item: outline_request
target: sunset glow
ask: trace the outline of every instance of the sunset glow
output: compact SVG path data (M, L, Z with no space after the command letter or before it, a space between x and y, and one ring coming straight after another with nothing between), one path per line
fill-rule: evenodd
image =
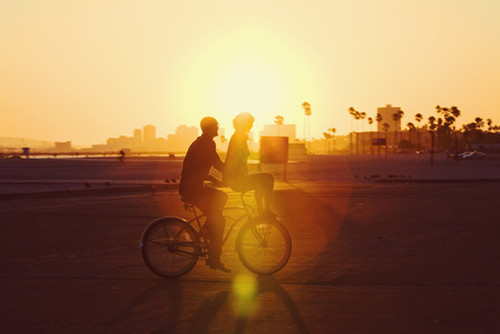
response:
M213 115L230 134L232 117L244 110L256 115L255 132L262 130L262 125L272 123L276 115L283 115L285 123L297 124L297 136L302 137L303 112L300 106L305 100L312 104L311 136L318 137L329 127L335 127L340 135L350 132L350 118L346 109L352 106L373 116L377 108L389 104L400 106L409 120L419 111L425 116L434 112L435 105L458 105L463 114L456 124L471 122L476 116L500 121L497 90L500 85L499 2L487 0L473 1L363 1L350 2L260 1L172 2L168 1L124 2L98 1L81 3L58 0L41 2L7 0L0 3L0 42L4 48L0 56L0 136L72 141L76 144L103 143L107 138L124 134L130 136L133 129L148 124L156 125L158 136L165 137L181 124L197 126L202 116Z

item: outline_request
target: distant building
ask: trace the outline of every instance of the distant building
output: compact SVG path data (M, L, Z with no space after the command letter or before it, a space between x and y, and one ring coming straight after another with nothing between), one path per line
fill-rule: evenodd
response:
M105 152L109 151L110 148L109 145L101 144L93 144L91 148L92 151L101 152Z
M68 141L64 142L56 142L54 143L55 151L58 152L70 152L73 150L71 141Z
M189 127L185 125L181 125L176 128L176 133L168 135L168 144L169 150L176 152L184 152L188 149L190 144L198 137L198 128L193 126Z
M140 145L142 142L142 133L141 129L134 129L133 136L135 141L137 145Z
M153 143L156 137L156 130L155 126L151 125L146 125L144 126L143 127L143 141L146 143Z
M115 150L120 150L126 148L130 148L134 147L135 142L135 138L133 137L128 137L123 135L117 138L110 138L106 141L110 149Z
M296 136L296 125L294 124L284 124L280 125L276 124L265 124L264 127L263 131L260 132L260 136L283 136L288 137L289 142L295 142Z
M382 121L378 123L378 131L380 132L384 132L383 124L386 123L389 125L388 132L401 131L401 119L397 121L397 125L396 123L393 119L393 114L394 114L401 110L401 108L399 107L392 107L391 104L387 104L386 107L383 107L377 108L377 113L379 113L382 117Z

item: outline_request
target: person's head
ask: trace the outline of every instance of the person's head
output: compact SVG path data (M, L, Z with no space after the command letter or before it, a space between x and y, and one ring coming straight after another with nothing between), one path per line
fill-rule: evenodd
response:
M250 131L253 126L254 121L254 117L250 114L246 112L243 112L239 114L233 119L233 125L236 132L240 132L247 133Z
M205 117L201 120L200 125L203 135L206 135L210 137L216 137L218 134L219 125L216 119L212 117Z

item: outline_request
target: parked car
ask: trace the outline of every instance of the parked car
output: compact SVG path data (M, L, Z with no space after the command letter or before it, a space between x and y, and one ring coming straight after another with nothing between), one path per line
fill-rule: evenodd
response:
M478 151L474 151L470 152L466 152L467 154L464 153L462 156L462 159L467 160L481 160L485 158L487 156L483 153Z
M456 155L456 153L454 152L446 151L445 154L447 159L455 159ZM473 153L472 151L464 151L466 152L462 152L458 153L458 159L463 159L463 156L466 155Z

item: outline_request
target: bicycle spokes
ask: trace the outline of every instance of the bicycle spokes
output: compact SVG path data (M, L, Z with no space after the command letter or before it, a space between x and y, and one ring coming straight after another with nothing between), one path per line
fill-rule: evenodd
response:
M265 220L249 222L243 226L238 235L237 242L237 247L238 253L243 264L249 269L254 272L262 274L268 274L273 273L281 269L287 262L289 258L291 250L291 241L289 235L284 226L277 221L271 219Z
M174 277L182 275L190 270L195 264L200 253L200 244L198 236L192 227L180 219L170 218L158 220L151 224L146 231L143 237L143 245L142 249L144 258L146 263L151 270L157 274L164 277Z
M273 225L267 224L254 224L252 227L252 232L256 239L262 247L267 247L271 230L272 226Z

